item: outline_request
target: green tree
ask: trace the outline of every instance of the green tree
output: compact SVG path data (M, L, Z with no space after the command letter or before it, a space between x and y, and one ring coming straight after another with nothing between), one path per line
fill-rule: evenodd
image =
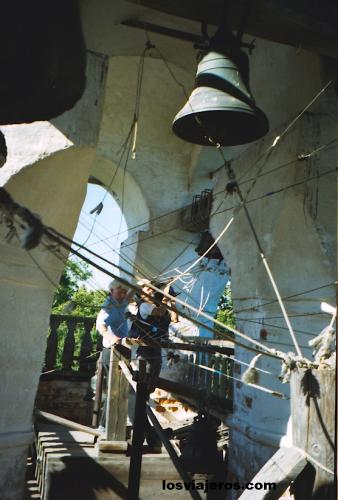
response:
M55 294L52 309L52 314L79 316L90 317L95 317L98 313L102 304L107 296L107 292L103 290L88 290L83 283L93 275L86 264L80 261L68 260L63 273L61 277L60 282ZM56 362L56 368L62 368L62 355L65 341L68 331L66 320L59 325L57 330L58 340ZM84 332L83 325L79 323L74 332L75 345L74 354L75 358L80 356L81 344ZM96 347L97 333L94 327L91 333L93 343ZM72 368L76 370L80 367L77 359L73 363Z
M81 262L68 259L62 275L60 279L59 285L55 293L52 307L54 313L54 309L69 302L75 292L83 282L90 278L92 274L89 270L87 264Z
M97 291L88 290L84 285L85 281L89 279L92 275L87 264L80 261L69 260L66 265L54 297L52 309L52 314L68 314L76 316L95 316L98 312L102 303L103 303L107 294L104 290L95 290Z
M101 308L104 301L107 296L107 292L101 289L93 291L92 290L88 290L82 285L74 294L71 302L74 306L74 308L71 312L72 315L79 316L96 316Z
M215 318L219 321L223 323L232 327L236 327L236 324L231 295L231 283L229 280L220 299ZM224 334L223 336L224 330L220 326L216 324L215 328L220 334L215 334L216 338L220 339L224 339ZM228 333L232 336L231 332Z

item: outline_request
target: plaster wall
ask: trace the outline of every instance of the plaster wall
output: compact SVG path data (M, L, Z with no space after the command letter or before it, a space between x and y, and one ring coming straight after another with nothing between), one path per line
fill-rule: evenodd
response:
M57 283L64 264L41 247L28 253L20 248L16 239L9 243L4 240L7 230L1 226L0 304L1 310L0 362L3 382L1 392L2 409L0 417L0 451L2 467L0 473L0 492L3 499L22 499L21 490L24 478L28 445L32 440L32 413L38 383L43 363L51 304L55 289L52 283ZM94 152L87 148L80 149L70 148L43 160L14 176L5 186L16 201L42 216L44 223L57 228L69 235L73 234L84 197L88 175ZM79 161L83 167L80 171L77 167ZM47 276L38 268L36 262L43 269Z
M150 22L162 21L162 15L134 5L125 11L127 2L103 0L99 8L96 1L82 1L82 18L89 56L86 92L76 107L50 123L44 122L2 128L9 146L9 158L1 172L1 184L7 187L16 200L42 215L44 221L71 236L75 228L89 174L106 185L119 202L130 228L122 251L149 275L154 276L175 268L182 270L194 257L199 237L179 227L179 215L153 220L169 211L179 209L191 203L193 195L213 184L208 174L222 164L216 150L189 145L173 136L170 122L186 100L182 87L175 82L158 52L152 49L145 59L136 155L126 166L118 153L127 136L134 116L137 71L145 41L145 34L119 25L123 17L138 11ZM5 410L1 416L1 453L0 489L3 498L20 499L26 449L31 437L31 417L38 378L42 364L49 313L53 294L52 285L13 240L11 244L0 242L2 329L1 363L6 369L2 399ZM335 238L331 222L336 203L333 177L328 175L249 204L254 222L282 294L289 295L334 281ZM226 150L240 181L254 177L262 164L249 168L329 79L320 58L306 52L258 40L251 61L251 87L258 104L268 114L272 132L258 144ZM231 270L235 310L253 306L274 297L242 211L237 211L234 224L218 244L226 261L220 266L215 262L205 262L197 271L200 281L182 282L178 285L190 293L189 303L202 304L212 315ZM249 480L277 445L285 430L289 414L289 400L273 399L239 383L235 388L235 410L231 423L232 454L229 462L234 476ZM298 154L312 150L336 137L336 97L332 87L280 141L263 167L265 171L296 159ZM312 171L315 175L336 166L336 149L327 149L309 160L289 165L259 179L249 197L259 197L302 179ZM262 325L267 332L266 343L288 351L291 345L282 320L268 317L281 315L275 303L268 307L238 314L238 327L253 337L260 338ZM190 44L154 34L154 40L178 80L190 91L195 73L195 54ZM288 313L295 314L318 312L320 300L333 301L333 288L322 289L287 301ZM214 187L216 215L212 216L210 227L215 238L232 214L217 209L221 201L223 210L236 203L230 196L224 201L225 174L220 170ZM310 357L307 341L327 323L322 315L292 319L304 353ZM64 266L40 249L31 252L56 282ZM166 21L173 27L200 32L197 24L166 17ZM287 394L287 387L265 374L259 382ZM276 375L280 365L264 359L260 365ZM252 359L246 350L236 349L236 356L244 361ZM116 169L114 184L109 185ZM250 185L243 185L244 195Z
M260 159L265 151L327 82L325 68L319 58L273 44L268 44L261 54L264 60L253 62L252 85L260 96L258 102L267 112L272 125L271 132L262 140L243 151L232 163L244 197L248 194L247 207L282 297L299 294L284 301L303 355L313 360L308 342L329 323L330 317L322 313L320 307L321 300L335 305L334 283L336 272L335 224L336 202L335 168L337 164L337 151L335 143L304 160L297 159L298 155L309 153L337 138L337 96L332 85L281 138L269 154ZM218 245L231 272L232 292L237 325L240 330L271 347L286 352L295 350L244 212L239 206L237 195L229 195L224 202L225 211L211 217L211 232L215 238L233 214L235 221ZM280 363L263 356L257 366L272 374L259 373L259 385L285 394L285 399L277 398L239 382L235 382L233 415L229 418L231 447L229 459L231 477L244 481L250 480L264 463L274 452L286 430L290 413L289 386L278 381ZM214 191L217 195L214 201L215 208L224 196L224 189L229 179L223 169L218 173ZM243 348L235 347L235 357L249 363L254 355ZM240 376L242 370L238 366L236 377ZM266 307L259 305L271 301ZM252 181L259 175L257 182Z
M195 250L200 240L200 234L181 230L174 230L167 233L162 234L152 239L150 232L140 236L136 261L143 271L154 279L166 281L170 278L178 278L173 284L175 291L179 293L179 299L190 305L213 316L216 310L227 281L228 281L227 268L224 262L213 259L209 260L205 258L200 261L189 270L184 272L200 258ZM173 331L183 335L198 335L210 337L212 333L206 329L194 325L181 317L180 323L173 325ZM196 313L190 311L182 305L177 304L178 308L190 316L211 327L212 323Z
M15 237L9 242L5 239L8 229L2 224L0 228L0 307L1 315L0 364L2 371L0 430L0 497L5 500L21 500L25 473L28 446L33 439L32 416L37 387L43 363L50 312L54 292L65 263L52 255L42 246L28 252L21 249ZM95 149L92 145L98 132L100 115L99 108L103 86L104 61L100 60L102 72L98 72L97 59L88 60L87 76L91 81L82 98L72 111L58 118L54 124L47 122L35 122L31 124L14 125L1 127L8 145L8 159L0 174L0 185L5 187L16 201L41 216L44 223L53 227L70 237L74 234L79 214L84 200L90 169L95 157ZM68 257L63 251L63 259ZM82 108L88 109L86 115Z

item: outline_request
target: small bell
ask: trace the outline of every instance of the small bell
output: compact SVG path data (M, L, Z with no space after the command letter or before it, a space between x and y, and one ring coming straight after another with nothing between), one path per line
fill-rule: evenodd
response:
M217 440L216 429L209 420L203 413L199 413L197 417L194 418L194 422L189 430L185 447L182 452L181 459L184 466L190 473L197 474L212 474L218 471L221 463L217 448Z

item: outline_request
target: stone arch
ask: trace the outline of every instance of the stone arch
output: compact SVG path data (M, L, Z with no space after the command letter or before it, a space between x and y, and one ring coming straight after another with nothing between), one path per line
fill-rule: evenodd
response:
M24 479L28 444L32 441L32 415L36 391L43 363L50 312L54 291L53 283L58 283L64 264L40 246L29 253L22 249L14 238L9 244L4 239L7 229L0 225L0 306L1 310L0 365L4 368L2 378L2 409L0 417L0 491L5 493L10 484L10 498L21 498L21 490ZM14 163L10 160L2 172L2 183L15 200L41 216L42 221L70 237L73 235L83 201L89 173L96 149L88 147L70 147L49 155L47 148L41 154L44 158L23 167L16 163L18 173L14 174ZM40 270L32 259L39 263ZM32 149L37 146L33 141ZM16 149L20 152L20 143Z

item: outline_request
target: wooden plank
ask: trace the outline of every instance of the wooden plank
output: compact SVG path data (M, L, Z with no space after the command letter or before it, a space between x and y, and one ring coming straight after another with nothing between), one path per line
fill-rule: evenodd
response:
M294 448L290 448L282 447L272 456L250 482L254 484L260 483L264 484L265 483L276 484L276 488L256 490L258 489L248 489L238 498L241 500L278 500L280 497L290 484L301 472L305 467L307 462L302 453L298 450Z
M119 362L126 359L124 355L126 350L119 349L118 347L111 347L110 366L108 380L107 407L107 417L106 421L107 437L107 441L123 441L126 437L126 427L128 407L128 397L129 385L119 366Z
M245 32L252 36L266 39L278 43L282 43L332 57L338 58L338 33L336 28L337 24L338 8L337 2L305 2L301 0L284 0L282 7L280 0L255 0L251 5L250 11L245 28ZM235 31L239 29L247 4L245 0L238 0L231 2L225 14L223 0L187 0L183 2L179 0L128 0L172 15L219 26L220 19L226 15L228 23Z
M230 356L234 354L234 345L232 342L228 342L208 341L208 343L202 343L196 340L192 340L192 343L175 342L167 341L161 341L161 347L170 349L188 351L196 352L197 354L201 352L210 353L212 354L218 352L216 353L224 354ZM138 339L127 338L125 339L126 345L137 345L135 346L144 345L150 345L150 342L146 343L142 340Z
M335 452L334 448L335 434L335 397L334 390L336 381L334 370L311 370L299 369L292 372L291 380L291 406L293 441L294 445L308 453L310 465L295 485L296 498L303 500L315 498L322 498L326 500L335 500L334 475L326 470L334 471Z
M128 498L133 499L139 499L139 492L141 476L142 458L143 443L145 435L146 419L146 406L148 395L148 386L146 380L146 361L140 358L136 389L136 399L134 417L133 433L130 458L130 465L128 477Z
M209 394L204 390L199 390L191 385L187 385L169 380L160 377L154 380L156 387L171 393L177 396L179 400L187 401L197 408L201 407L205 408L205 400L208 399L208 407L207 409L208 413L215 415L219 418L218 415L222 414L221 418L225 418L227 411L230 411L232 407L232 401L224 401L213 394ZM125 362L120 363L123 372L132 385L135 386L135 384L132 380L132 375Z
M100 436L100 432L92 428L78 423L62 417L60 417L51 413L35 409L35 416L40 417L46 420L62 425L71 429L82 431L96 436Z
M96 386L94 403L93 407L92 426L96 428L99 424L100 418L100 413L102 398L102 394L104 374L103 366L102 361L102 351L97 362L96 379Z
M121 453L126 453L128 446L128 445L126 441L111 441L101 440L97 442L97 447L99 451L100 452Z

